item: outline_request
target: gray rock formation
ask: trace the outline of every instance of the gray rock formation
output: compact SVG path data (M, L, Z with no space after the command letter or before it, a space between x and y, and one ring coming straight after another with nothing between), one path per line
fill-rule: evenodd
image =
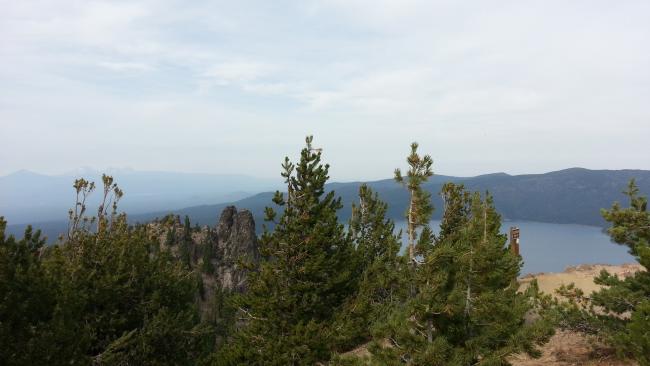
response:
M244 292L247 287L248 264L254 267L259 264L260 257L254 219L250 211L246 210L238 211L233 205L224 209L215 227L185 227L179 216L169 215L146 225L149 236L160 243L160 250L169 251L177 260L187 263L183 253L189 253L189 268L195 272L200 280L199 306L203 315L208 317L214 310L216 297L224 291L229 292Z
M216 258L214 258L215 272L217 279L220 283L222 288L238 291L244 291L246 288L246 280L247 270L240 264L247 263L255 265L259 262L259 253L257 237L255 233L255 223L252 215L250 211L244 210L238 212L234 206L229 206L224 209L216 226Z
M223 210L215 227L197 227L185 228L180 217L171 215L147 225L149 235L159 241L162 250L167 250L175 257L181 261L183 251L190 252L190 268L202 274L203 281L209 293L217 286L223 289L242 292L246 289L246 280L247 270L242 264L250 264L254 266L259 263L259 252L254 220L250 211L246 210L239 211L233 206L228 206ZM204 266L206 260L210 260L211 266Z

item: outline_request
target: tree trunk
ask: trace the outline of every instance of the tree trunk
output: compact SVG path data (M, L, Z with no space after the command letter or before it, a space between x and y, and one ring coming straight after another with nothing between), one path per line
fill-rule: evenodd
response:
M408 240L409 259L413 264L415 260L415 252L414 248L415 242L415 232L414 211L413 213L414 207L414 191L410 189L410 201L408 215L408 235L409 239Z
M408 232L409 240L408 244L409 256L409 261L412 267L412 277L410 285L410 292L411 298L415 297L416 293L415 274L416 268L415 255L415 251L414 247L415 243L415 229L414 206L414 192L411 188L410 193L410 201L408 215Z

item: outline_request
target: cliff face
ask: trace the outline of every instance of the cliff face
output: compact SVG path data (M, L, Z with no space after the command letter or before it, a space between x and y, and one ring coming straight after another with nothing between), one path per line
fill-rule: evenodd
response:
M217 288L239 292L245 291L247 271L241 263L249 263L255 266L259 261L258 241L255 231L255 223L251 212L245 210L239 211L233 206L228 206L222 212L219 219L213 227L185 226L179 216L169 216L146 225L151 237L160 242L160 249L170 251L173 256L187 264L201 278L203 289L203 299L207 301L212 298Z
M215 236L214 240L215 244L215 256L213 262L217 279L220 283L222 288L241 292L246 289L246 279L247 271L241 266L241 262L246 261L256 265L259 261L259 256L258 243L255 231L255 223L252 215L250 211L244 210L238 212L234 206L229 206L224 209L216 226Z

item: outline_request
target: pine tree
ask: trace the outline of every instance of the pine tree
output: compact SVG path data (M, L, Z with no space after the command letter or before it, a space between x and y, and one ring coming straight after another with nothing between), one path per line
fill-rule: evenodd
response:
M148 247L152 246L144 227L128 228L125 216L116 220L111 230L100 234L88 233L77 233L74 240L53 251L47 262L47 268L56 279L57 287L57 311L54 315L59 344L67 346L56 353L59 357L84 364L91 362L98 364L137 364L161 362L177 364L193 364L193 359L199 357L200 336L209 336L209 330L202 328L198 312L195 306L195 298L198 291L196 278L165 251L153 256Z
M583 294L572 288L564 288L573 294L583 306L579 307L575 306L569 307L558 305L561 312L561 325L578 330L597 335L603 340L614 346L620 356L634 359L641 365L650 365L650 213L647 209L648 204L647 197L639 195L639 190L632 179L624 193L628 197L629 207L623 207L617 202L613 204L611 209L601 211L603 217L612 225L607 231L615 243L627 246L629 251L644 269L622 280L604 270L593 282L604 287L601 290L592 294L590 299L585 298ZM587 310L582 310L585 304L589 305Z
M190 269L192 265L191 256L191 248L193 247L192 234L192 230L189 217L185 216L183 228L183 233L179 250L179 255L182 262Z
M203 273L210 274L210 275L214 274L215 269L212 261L214 254L212 239L212 233L210 229L208 229L203 243L202 264L201 268Z
M440 231L436 240L438 242L443 242L449 239L450 236L459 235L461 228L467 224L471 206L471 193L465 190L464 185L451 183L445 183L442 187L440 194L443 202L443 217L440 226Z
M6 220L0 216L0 364L9 366L14 365L28 365L47 364L51 355L57 353L57 348L54 343L56 339L52 333L50 324L56 304L54 286L42 264L41 257L44 252L45 238L41 237L39 231L34 232L29 225L25 231L23 238L19 240L12 236L5 237Z
M388 206L385 202L381 201L378 195L367 184L362 184L359 189L359 201L358 206L352 203L352 212L349 224L349 234L355 245L356 251L360 255L361 259L360 269L363 271L368 268L371 263L382 257L396 255L400 248L400 241L398 236L394 234L395 223L386 217Z
M500 218L495 209L490 196L482 198L477 192L469 197L461 187L447 185L443 193L446 211L441 225L444 229L434 245L424 245L423 260L416 273L417 295L407 302L402 312L397 312L380 334L391 341L392 347L372 346L378 363L395 364L402 361L414 365L440 365L505 364L507 355L524 351L536 355L534 345L547 339L552 329L545 323L524 324L524 317L534 304L532 292L519 293L516 280L521 266L521 259L506 248L506 237L500 233Z
M295 165L285 158L283 175L287 184L287 197L277 191L273 201L284 209L279 221L275 221L277 215L273 209L267 208L267 219L276 222L273 232L265 231L261 238L260 251L263 257L257 272L250 275L248 292L241 301L242 317L246 319L246 325L223 350L217 362L230 365L310 365L329 359L334 331L331 327L333 319L353 290L352 267L353 247L337 217L337 212L341 207L340 198L335 198L335 192L325 192L325 184L328 179L329 166L321 164L321 152L312 147L312 138L308 137L299 162Z
M347 350L371 339L371 330L375 324L383 322L392 309L404 300L407 294L405 290L408 279L408 274L404 257L399 255L401 244L401 232L395 235L394 230L395 225L392 220L385 218L388 207L367 185L363 184L359 190L359 205L353 204L348 233L355 247L356 257L357 262L355 276L360 279L355 293L338 316L337 327L342 330L338 333L341 350Z
M168 247L170 247L176 244L176 230L175 226L172 226L167 232L165 241L165 245Z
M433 212L433 207L431 200L430 193L423 189L422 185L433 175L432 168L433 161L429 154L422 157L417 153L418 144L414 141L411 145L411 153L407 158L407 162L409 166L406 177L403 176L399 168L395 170L395 180L406 188L409 193L409 205L406 213L408 241L408 250L409 260L415 264L417 253L416 254L417 229L423 227L427 227Z

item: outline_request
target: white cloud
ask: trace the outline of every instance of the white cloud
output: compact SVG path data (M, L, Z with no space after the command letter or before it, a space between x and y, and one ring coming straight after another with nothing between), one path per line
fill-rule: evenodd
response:
M203 75L204 77L212 78L220 85L240 84L247 82L254 81L269 75L273 70L273 66L262 62L242 61L235 61L216 64L209 68Z
M120 72L129 71L150 71L154 69L154 67L150 65L145 63L133 62L98 62L100 67L108 69L112 71Z
M469 90L465 90L447 93L436 103L434 109L437 114L445 116L463 116L482 115L486 114L495 115L503 113L522 111L531 111L542 106L544 99L539 93L533 90L499 87L492 88Z

